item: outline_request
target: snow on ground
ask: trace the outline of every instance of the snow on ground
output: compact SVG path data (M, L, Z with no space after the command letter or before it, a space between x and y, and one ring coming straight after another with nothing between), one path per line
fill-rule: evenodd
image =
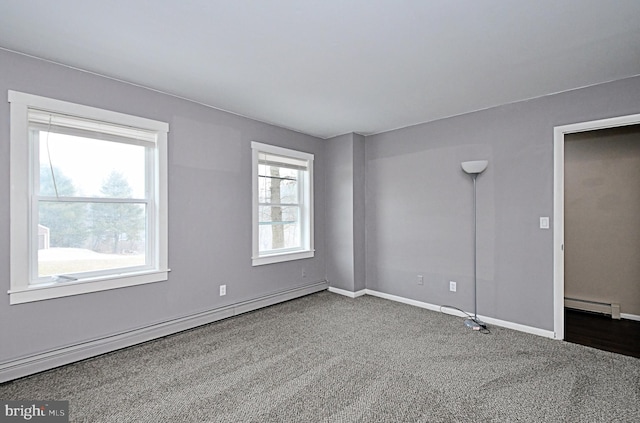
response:
M121 259L124 257L133 257L137 255L108 254L100 253L88 249L72 248L51 248L47 249L42 249L38 251L38 255L39 261L50 261L73 260L98 260Z

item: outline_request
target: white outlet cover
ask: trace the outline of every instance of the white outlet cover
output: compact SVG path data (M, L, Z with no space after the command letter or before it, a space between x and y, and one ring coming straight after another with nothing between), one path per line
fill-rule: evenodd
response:
M454 281L450 281L449 286L450 291L452 292L456 292L457 288L457 283Z
M220 290L220 296L222 296L226 295L226 285L220 285L219 292Z

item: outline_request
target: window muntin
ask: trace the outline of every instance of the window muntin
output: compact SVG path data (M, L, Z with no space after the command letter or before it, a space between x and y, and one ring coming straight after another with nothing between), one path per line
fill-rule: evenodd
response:
M166 146L168 127L165 123L22 93L8 91L11 108L11 247L11 278L10 303L14 304L159 281L167 279L167 249Z
M258 265L313 256L312 205L312 181L313 155L296 151L254 142L252 145L254 157L254 219L253 264Z

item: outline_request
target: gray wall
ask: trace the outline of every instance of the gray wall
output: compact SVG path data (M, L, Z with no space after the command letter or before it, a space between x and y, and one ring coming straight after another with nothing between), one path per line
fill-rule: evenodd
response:
M619 303L621 313L640 315L640 125L565 135L565 297L608 303Z
M75 70L0 50L0 115L0 289L4 294L0 299L0 362L98 338L243 301L322 280L325 276L325 249L324 184L325 174L324 141L316 138L247 119L155 92ZM168 122L170 126L169 143L169 265L172 270L169 281L102 292L11 306L6 293L9 289L9 109L6 97L8 89L64 100ZM315 258L255 267L251 267L251 144L252 140L315 153ZM220 297L218 291L219 284L227 284L227 296ZM302 278L302 267L306 272L306 278Z
M326 148L325 155L327 163L331 163L331 170L326 173L326 196L325 211L327 222L326 245L327 266L326 273L330 286L350 291L355 291L354 282L353 239L354 232L353 223L353 153L352 134L348 134L326 140Z
M326 140L326 155L330 170L327 174L326 181L326 193L327 199L326 206L327 228L326 240L327 252L327 278L331 286L353 292L366 289L365 270L365 229L364 225L365 207L365 169L364 165L365 149L365 136L351 133Z
M353 189L354 193L353 198L353 211L354 239L353 243L354 253L354 291L359 291L366 288L366 232L365 221L366 189L365 166L365 137L357 134L353 134Z
M460 161L488 158L489 168L478 177L478 313L500 319L553 331L553 126L631 114L640 113L640 77L628 79L502 106L367 137L366 142L366 262L367 288L434 304L449 304L471 311L473 307L472 181L460 168ZM548 230L539 229L540 216L551 216L552 228ZM448 283L451 279L459 283L457 293L448 292ZM417 274L425 275L424 286L417 285Z

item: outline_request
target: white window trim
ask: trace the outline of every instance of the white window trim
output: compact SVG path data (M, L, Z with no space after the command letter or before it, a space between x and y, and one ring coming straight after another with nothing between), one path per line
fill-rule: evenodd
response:
M8 99L10 106L10 283L10 305L95 292L168 280L168 263L167 162L167 134L170 128L167 123L48 98L9 90ZM80 281L45 285L30 285L30 221L31 211L30 184L33 170L30 161L30 151L28 135L28 108L33 108L95 120L108 122L157 132L156 149L156 167L154 176L156 221L155 238L155 251L150 252L155 256L155 269L87 278Z
M314 197L313 192L313 166L314 156L313 154L271 145L254 141L251 143L252 153L252 265L256 266L314 257L314 208L313 201ZM304 221L302 225L304 243L305 243L304 249L287 252L281 252L264 255L260 255L259 250L259 219L258 212L259 204L258 199L259 195L258 176L258 152L263 152L283 156L292 157L308 161L307 181L304 182L308 189L304 189L304 198L301 213L301 220L308 216L308 222Z

